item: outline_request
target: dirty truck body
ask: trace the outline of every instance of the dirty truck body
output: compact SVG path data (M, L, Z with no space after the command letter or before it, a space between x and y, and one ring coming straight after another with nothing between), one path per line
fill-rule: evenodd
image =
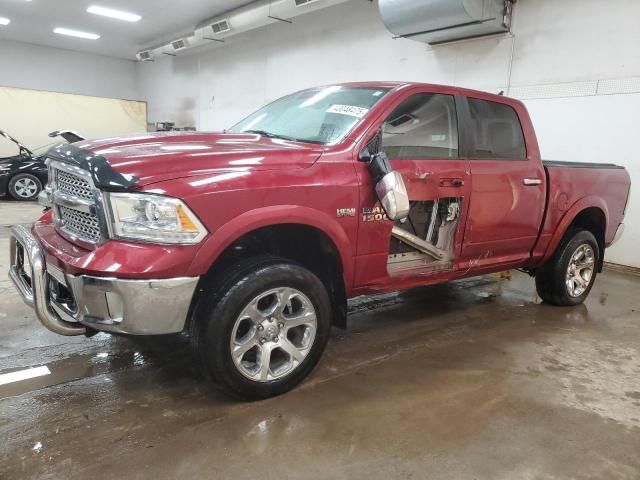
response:
M205 371L225 390L243 398L262 398L282 393L300 382L320 359L331 325L346 327L346 298L453 280L513 268L523 269L535 276L539 295L550 304L571 305L584 301L603 263L605 249L621 235L631 181L624 168L609 164L580 164L542 161L532 122L523 103L506 97L452 87L403 83L359 83L322 87L299 92L268 105L225 133L167 133L89 141L54 148L48 152L49 183L40 198L49 208L31 228L13 228L11 279L45 326L61 335L90 334L101 331L138 336L188 332ZM373 173L376 162L395 174L378 179Z

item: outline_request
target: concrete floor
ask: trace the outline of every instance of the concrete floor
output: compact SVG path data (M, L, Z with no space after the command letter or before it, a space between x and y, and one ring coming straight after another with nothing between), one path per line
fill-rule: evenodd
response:
M203 379L193 367L185 340L179 336L148 341L135 341L100 334L90 339L57 337L39 325L31 311L20 302L2 273L0 277L0 373L32 366L48 365L51 375L0 387L0 479L140 478L385 479L416 478L441 479L640 479L640 278L607 271L599 277L587 303L570 309L540 305L531 279L518 273L509 281L483 277L450 284L352 301L349 331L334 331L324 358L312 376L293 392L264 402L238 403L225 397ZM30 207L0 202L0 223L25 220ZM7 228L0 228L0 252L7 252ZM0 268L6 271L7 255L0 253Z

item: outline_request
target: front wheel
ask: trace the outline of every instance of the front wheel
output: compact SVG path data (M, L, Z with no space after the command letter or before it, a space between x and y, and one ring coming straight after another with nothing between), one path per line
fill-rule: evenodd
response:
M539 296L547 303L564 306L575 305L583 302L589 294L596 278L600 253L597 241L593 234L587 230L573 229L568 232L565 238L547 264L536 272L536 286Z
M196 352L207 373L228 393L239 398L251 400L267 398L281 394L291 389L304 379L319 361L328 340L331 322L329 297L323 284L314 273L301 266L282 259L270 258L259 258L247 261L224 274L224 282L217 282L217 292L212 292L211 300L198 309L192 332Z
M27 201L28 200L35 200L42 189L42 183L36 176L25 173L15 175L9 182L8 187L9 194L15 199Z

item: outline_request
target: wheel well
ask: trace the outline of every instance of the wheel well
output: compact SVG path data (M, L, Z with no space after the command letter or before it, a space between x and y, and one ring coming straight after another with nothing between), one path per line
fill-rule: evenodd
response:
M299 224L279 224L257 229L246 234L236 240L224 250L201 280L201 287L196 290L201 293L205 286L210 286L228 268L243 259L260 255L271 255L288 259L305 267L318 276L325 286L329 295L332 305L332 317L334 325L341 328L346 328L346 295L341 258L333 241L323 232L315 227Z
M569 227L581 228L590 231L595 237L598 243L599 251L598 272L602 271L604 260L605 243L606 219L604 212L599 207L590 207L580 212L573 220Z

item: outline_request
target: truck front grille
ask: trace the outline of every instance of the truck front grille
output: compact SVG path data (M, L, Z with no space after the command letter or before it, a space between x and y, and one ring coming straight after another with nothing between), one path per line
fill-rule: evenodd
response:
M91 187L88 181L85 179L60 169L56 169L56 187L58 191L80 198L87 200L92 200L93 196Z
M58 206L60 214L60 225L63 230L83 240L94 243L97 243L100 239L101 232L97 215L80 211L75 209L62 206Z
M62 235L66 234L70 236L71 241L77 240L91 244L98 244L103 238L103 232L101 227L100 218L97 213L100 199L95 197L96 191L89 173L78 167L57 161L50 161L49 168L50 188L53 199L54 220L58 229Z

